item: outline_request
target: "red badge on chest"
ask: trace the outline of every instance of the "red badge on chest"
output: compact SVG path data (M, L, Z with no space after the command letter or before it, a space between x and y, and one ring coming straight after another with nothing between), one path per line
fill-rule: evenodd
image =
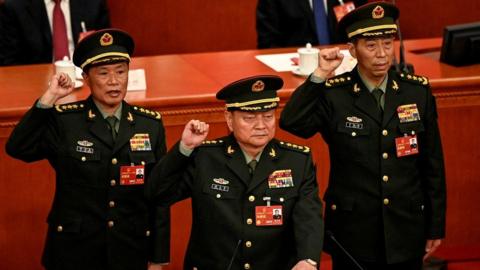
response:
M280 205L273 205L271 206L256 206L255 208L256 224L258 226L279 226L283 224L283 214L282 209L284 208Z
M401 157L406 156L417 154L419 153L418 144L416 135L413 135L409 136L405 136L396 138L395 141L396 147L397 157Z
M134 166L121 166L120 177L120 185L137 185L144 184L144 177L145 179L144 172L144 165L138 165Z

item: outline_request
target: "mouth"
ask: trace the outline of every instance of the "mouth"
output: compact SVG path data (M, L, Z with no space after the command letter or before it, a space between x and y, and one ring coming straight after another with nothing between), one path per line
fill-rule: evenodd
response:
M119 97L121 95L122 91L118 90L110 90L106 92L107 95L114 98Z

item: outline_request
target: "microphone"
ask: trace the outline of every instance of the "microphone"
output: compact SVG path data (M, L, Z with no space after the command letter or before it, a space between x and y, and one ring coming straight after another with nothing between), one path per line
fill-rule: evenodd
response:
M352 261L359 270L364 270L364 269L343 246L344 245L341 245L330 230L326 230L325 232L330 239L339 247L342 252L343 253Z
M399 40L400 45L399 52L399 59L400 57L398 64L394 58L394 63L396 71L399 72L413 73L414 72L414 68L412 64L406 63L405 58L405 51L404 44L400 27L400 23L398 18L397 21L397 33ZM396 6L395 0L392 0L392 4Z
M233 262L238 251L238 249L242 241L240 238L240 241L239 239L235 248L229 264L227 268L227 270L230 270L233 264Z

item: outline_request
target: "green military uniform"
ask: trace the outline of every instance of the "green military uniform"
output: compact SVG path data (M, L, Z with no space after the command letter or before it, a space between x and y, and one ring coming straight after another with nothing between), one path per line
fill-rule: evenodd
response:
M193 222L191 236L186 254L184 268L189 270L196 266L198 270L249 269L272 270L291 269L298 261L309 259L319 262L323 239L322 207L318 194L316 175L309 148L279 141L274 138L264 147L255 170L250 176L246 157L233 134L213 141L205 141L203 145L197 147L189 157L182 154L179 144L175 145L165 157L152 171L147 188L147 195L162 205L167 205L188 198L192 199ZM228 87L227 93L220 91L217 97L228 99L227 108L253 111L270 110L277 106L278 98L271 93L263 92L263 88L281 88L280 79L275 75L274 79L261 77L234 83ZM278 212L283 216L283 222L274 226L263 226L258 215L261 211L258 207L264 207L268 205L281 208L271 220L279 220Z
M144 195L144 185L142 179L149 174L151 168L166 152L164 128L159 113L131 105L123 101L118 112L120 118L118 124L114 125L116 137L92 98L73 103L57 105L52 108L44 108L38 101L21 120L12 133L6 145L7 153L13 157L29 162L45 159L49 161L56 173L56 186L53 204L47 219L48 229L42 262L46 269L132 270L147 269L147 262L165 263L169 261L169 209L153 205L147 202ZM115 30L104 30L93 34L85 42L89 43L108 32L112 42L101 49L115 58L96 58L103 63L125 61L115 53L124 49L122 40L128 38L125 33ZM125 170L135 169L136 174L130 177L133 182L124 181ZM77 55L78 59L85 59L82 55ZM85 43L78 46L85 49Z
M427 239L442 239L445 235L446 191L444 165L434 97L431 92L427 77L389 71L383 83L384 97L377 102L361 76L356 68L350 72L319 82L314 82L315 78L311 77L295 91L281 114L280 127L296 135L307 138L319 132L329 147L330 163L329 183L324 198L326 203L325 226L353 257L363 262L374 262L382 264L396 264L414 260L421 263ZM399 14L397 10L385 3L374 3L347 18L348 23L342 24L351 28L347 33L366 34L366 37L390 34L396 29L396 25L388 26L393 20L382 22L375 28L375 19L366 22L357 29L352 26L361 16L380 16L384 6L386 12ZM324 248L333 255L341 257L342 253L334 242L327 238ZM410 155L401 156L402 148L406 145L398 142L407 138L413 139L407 147L411 150Z

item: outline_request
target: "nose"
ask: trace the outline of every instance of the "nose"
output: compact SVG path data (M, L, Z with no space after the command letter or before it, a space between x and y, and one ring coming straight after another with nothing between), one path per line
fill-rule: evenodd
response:
M119 82L119 81L116 74L114 73L110 73L108 77L108 79L107 83L112 85L113 84L118 84Z
M257 115L256 118L256 123L254 127L257 129L264 129L266 126L264 121L265 121L263 117L261 116L263 115Z

